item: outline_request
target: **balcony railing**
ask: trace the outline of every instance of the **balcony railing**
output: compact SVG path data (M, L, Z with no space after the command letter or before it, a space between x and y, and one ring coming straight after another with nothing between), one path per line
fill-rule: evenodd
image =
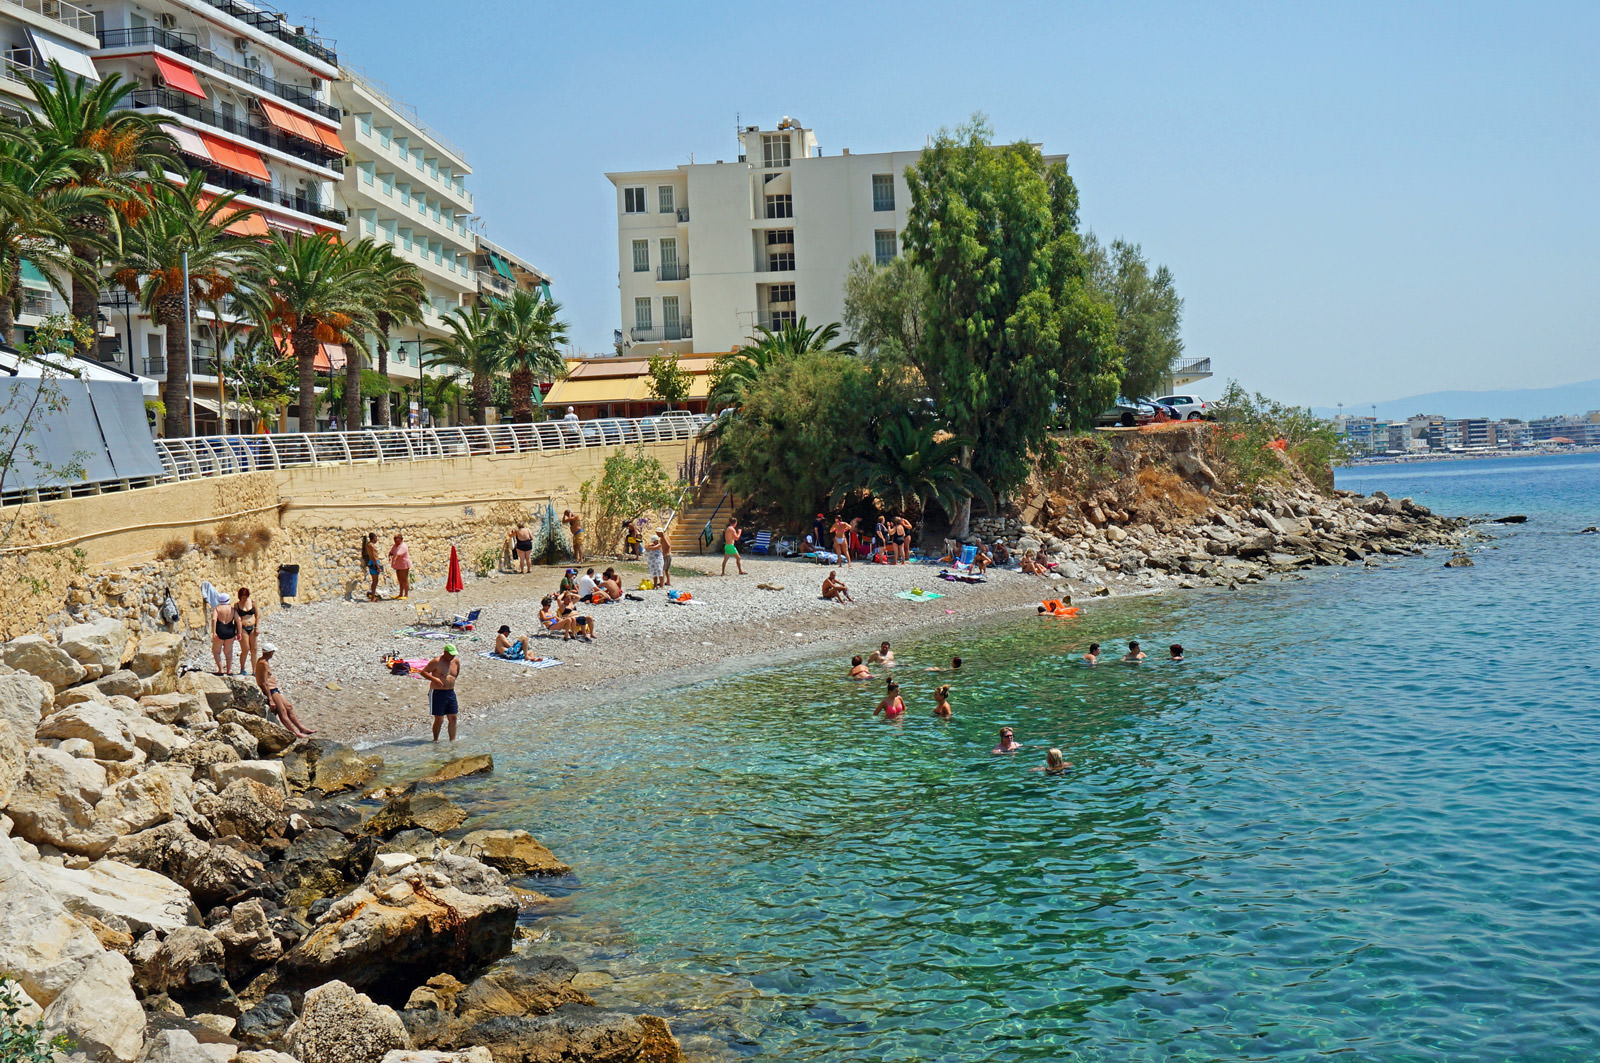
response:
M1211 359L1207 357L1179 363L1173 370L1173 376L1187 378L1191 380L1210 377L1212 374Z
M55 313L66 313L69 309L61 298L52 290L27 287L22 287L21 314L43 317Z
M291 194L269 186L217 166L197 162L194 168L204 172L206 183L216 185L235 192L303 213L312 215L337 224L342 227L347 223L347 212L324 205L320 200L303 194Z
M646 343L691 339L693 335L691 323L686 321L676 325L668 325L659 327L641 328L636 327L630 330L630 337L633 342Z
M311 164L344 172L344 158L323 146L315 146L300 138L287 136L268 126L250 123L204 106L190 96L163 88L141 88L130 93L129 98L135 108L156 107L184 116L286 153Z
M662 281L675 281L688 280L690 276L690 268L688 262L682 262L675 265L663 265L657 269L657 280Z
M166 358L162 356L146 356L143 361L145 376L155 378L166 376Z
M203 0L210 6L232 16L250 26L300 50L330 65L338 66L337 53L318 36L310 34L289 25L282 14L265 6L247 5L228 0Z
M199 47L193 35L148 26L102 30L98 34L103 48L158 46L203 64L273 95L336 121L341 119L342 113L339 109L318 99L311 89L280 82L257 71L223 59L210 51Z
M28 49L12 49L0 56L0 76L19 83L28 78L53 86L55 82L48 69L35 64L35 55Z
M58 0L11 0L17 5L78 31L92 36L95 32L95 19L93 13L75 5Z
M690 219L690 211L687 206L677 207L676 214L676 218L679 223L688 223Z

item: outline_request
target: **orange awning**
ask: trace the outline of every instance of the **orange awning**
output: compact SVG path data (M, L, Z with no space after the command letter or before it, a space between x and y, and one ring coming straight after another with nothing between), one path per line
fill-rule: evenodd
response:
M236 221L227 221L241 210L227 210L219 214L219 220L223 222L225 231L234 235L249 236L267 236L269 231L266 221L259 213L249 215ZM209 206L215 197L209 193L201 192L200 203L202 207Z
M257 100L270 124L281 131L316 144L321 143L314 126L311 122L290 110L272 101L262 98Z
M327 372L344 369L347 363L344 349L341 344L320 344L320 349L314 360L314 369L319 372Z
M323 145L342 154L346 153L347 149L337 131L329 129L313 124L312 128Z
M253 150L233 144L216 135L204 132L198 132L200 137L217 163L226 168L262 181L270 182L271 176L261 156Z
M169 87L203 100L208 98L198 82L192 69L177 61L156 53L154 57L161 77Z

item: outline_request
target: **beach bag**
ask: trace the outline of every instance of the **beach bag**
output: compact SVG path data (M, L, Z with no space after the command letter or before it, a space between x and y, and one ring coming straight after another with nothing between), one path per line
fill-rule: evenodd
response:
M181 617L178 607L169 589L160 607L160 617L163 623L170 627L177 624Z
M637 589L642 590L655 590L653 581L647 578L641 580Z

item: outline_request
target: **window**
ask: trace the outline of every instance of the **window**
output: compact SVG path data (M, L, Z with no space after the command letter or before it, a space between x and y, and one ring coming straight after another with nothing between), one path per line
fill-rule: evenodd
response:
M768 168L787 167L791 165L791 142L788 133L762 134L763 165Z
M795 256L793 252L769 253L768 260L768 271L793 271L795 267Z
M785 244L792 244L794 241L794 234L792 229L777 229L767 231L766 238L766 244L769 246Z
M894 178L892 174L877 174L872 176L872 184L873 206L874 211L893 211L895 207L895 201Z
M647 297L640 297L635 299L635 329L648 329L652 328L651 300Z
M624 213L644 213L646 208L644 187L628 187L623 189L624 195Z
M776 310L770 312L770 328L774 330L780 330L787 324L794 324L797 320L796 310Z
M649 268L649 241L644 239L637 239L632 241L633 268L634 272L647 272Z
M793 218L792 201L792 196L788 194L765 196L765 215L767 219Z
M769 304L793 303L796 297L796 287L792 284L778 284L770 286L768 297Z
M671 214L675 212L675 205L674 188L670 185L658 186L659 213L666 214Z
M895 230L879 230L874 233L874 255L876 265L881 267L889 264L897 256L897 236Z
M686 268L681 271L679 266L677 242L675 238L662 238L660 242L660 280L667 281L683 279L687 274Z

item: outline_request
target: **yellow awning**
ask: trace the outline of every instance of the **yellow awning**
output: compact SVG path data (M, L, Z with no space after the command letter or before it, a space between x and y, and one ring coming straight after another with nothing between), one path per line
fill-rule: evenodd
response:
M644 376L589 379L570 378L556 382L544 399L544 406L551 407L590 404L648 403L656 401L649 391L649 378ZM706 374L695 374L690 377L689 398L702 399L709 397L710 377Z

